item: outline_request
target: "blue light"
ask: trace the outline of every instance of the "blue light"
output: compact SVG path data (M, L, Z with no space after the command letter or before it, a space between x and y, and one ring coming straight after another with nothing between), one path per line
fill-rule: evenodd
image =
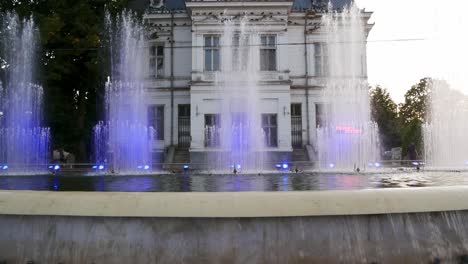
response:
M276 164L276 168L281 168L282 167L281 164Z
M412 165L417 166L419 166L419 163L417 162L412 162Z
M137 166L137 169L142 169L144 167L142 166Z
M146 165L142 168L144 168L144 170L149 170L150 166L148 165Z
M52 168L55 170L59 170L60 168L60 166L58 165L56 165Z
M236 167L237 169L241 169L241 165L239 164L237 164Z
M335 164L331 163L329 165L330 168L334 168L335 166Z
M106 167L103 165L99 165L98 168L100 170L102 170Z
M51 165L52 166L48 166L49 169L53 169L55 167Z
M185 169L189 169L189 165L184 165L183 168Z
M93 168L91 169L97 169L97 166L95 165L91 167Z
M8 169L8 165L3 165L2 168L3 170L7 170Z
M289 167L290 166L286 163L282 164L282 166L283 169L288 169Z
M465 165L468 165L468 161L467 162L466 160Z
M368 164L369 167L373 167L374 165L374 163L370 162Z
M381 165L381 164L377 162L373 165L375 165L375 167L380 167Z

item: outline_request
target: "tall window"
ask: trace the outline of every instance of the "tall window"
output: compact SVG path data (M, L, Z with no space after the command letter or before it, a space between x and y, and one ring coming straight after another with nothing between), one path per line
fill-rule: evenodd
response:
M153 127L153 128L155 132L155 139L160 140L164 140L164 105L150 105L148 109L148 122L149 126Z
M261 36L260 57L260 67L261 71L276 71L277 69L276 56L277 49L276 44L276 36L274 35L263 35Z
M323 127L326 125L325 106L324 104L315 104L316 114L316 128Z
M315 76L320 77L325 77L329 75L328 58L328 48L326 44L324 43L315 43L314 46L314 53L315 61L314 59L315 65Z
M220 44L219 39L220 39L219 35L208 35L204 37L204 49L205 67L205 71L219 71L220 69Z
M221 124L220 115L218 114L205 114L205 147L219 147L220 145L220 134Z
M164 76L164 45L162 44L157 44L150 47L150 74L151 76L160 77Z
M232 58L233 64L233 70L236 71L243 71L247 70L248 63L249 49L249 36L247 35L241 35L237 34L233 36L232 44L233 46Z
M262 128L264 133L265 145L265 146L270 147L277 147L278 145L277 121L277 115L275 114L262 114Z

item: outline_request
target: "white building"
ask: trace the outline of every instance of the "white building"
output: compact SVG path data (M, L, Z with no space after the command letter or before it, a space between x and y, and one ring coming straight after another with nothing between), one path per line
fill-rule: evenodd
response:
M271 160L309 159L316 147L316 127L320 122L320 91L324 85L326 55L323 35L320 31L321 14L328 6L320 0L265 0L261 1L235 0L226 1L216 0L167 0L153 2L144 17L151 31L151 47L150 58L152 69L152 75L149 87L151 95L147 103L152 106L150 113L151 122L162 130L158 135L157 149L167 151L173 145L177 150L175 160L170 150L166 161L187 162L189 156L192 163L201 162L216 154L218 148L207 145L205 134L206 122L217 122L212 117L217 115L213 102L217 99L214 90L215 83L213 72L219 68L220 53L209 50L218 46L224 30L223 16L248 16L249 22L260 30L253 38L258 38L257 43L263 43L259 40L266 37L274 45L269 45L269 55L275 58L267 67L260 67L261 103L261 111L271 119L267 129L277 132L268 134L270 144L266 150L272 154ZM350 4L351 0L334 0L332 4L337 9ZM363 12L363 20L367 23L372 13ZM294 150L299 154L291 156ZM363 66L367 59L363 56ZM211 43L211 48L204 44Z

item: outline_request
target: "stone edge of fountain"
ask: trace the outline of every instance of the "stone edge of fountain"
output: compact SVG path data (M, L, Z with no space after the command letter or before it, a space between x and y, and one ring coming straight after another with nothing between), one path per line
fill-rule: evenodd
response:
M233 192L207 193L137 193L115 192L60 192L38 191L0 191L0 215L48 215L71 216L112 217L179 217L202 218L275 217L315 216L354 215L369 215L399 213L413 213L468 210L468 186L452 186L450 187L435 187L392 189L371 189L347 191L274 192L251 192L237 193Z

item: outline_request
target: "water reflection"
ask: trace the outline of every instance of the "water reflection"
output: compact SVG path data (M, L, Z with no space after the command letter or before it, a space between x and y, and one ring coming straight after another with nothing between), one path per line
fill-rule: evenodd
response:
M428 172L422 173L406 172L404 173L346 174L318 173L300 173L268 174L262 175L258 174L244 175L196 175L182 174L160 175L118 176L103 175L91 176L69 175L8 176L0 176L0 189L7 190L30 190L71 191L155 192L238 192L261 191L283 191L336 190L347 190L373 188L396 188L457 185L468 185L468 172Z

